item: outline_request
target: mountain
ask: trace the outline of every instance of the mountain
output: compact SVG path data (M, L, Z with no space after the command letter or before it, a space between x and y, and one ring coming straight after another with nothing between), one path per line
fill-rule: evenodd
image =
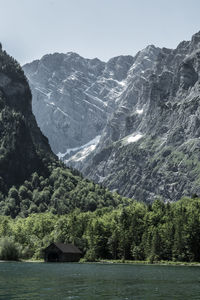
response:
M158 48L152 45L148 46L134 56L121 56L113 58L106 63L101 62L97 59L93 60L84 59L73 53L48 55L39 60L23 66L31 86L33 95L33 108L39 125L43 132L49 139L53 151L69 165L78 169L89 178L114 190L125 196L133 197L139 200L148 202L160 196L165 200L175 201L184 195L199 194L200 170L199 158L200 134L199 128L200 120L199 114L200 84L199 78L200 68L200 33L196 33L190 41L182 41L176 49Z
M130 74L126 90L120 96L118 109L114 113L105 128L98 146L93 155L83 167L83 173L97 182L101 182L110 188L124 195L145 201L151 201L160 195L164 200L174 201L180 199L183 195L200 194L200 154L199 150L200 145L200 32L192 37L191 41L181 42L175 50L165 48L158 50L156 57L149 69L136 75ZM151 47L154 53L156 49Z
M121 93L124 87L124 79L126 78L127 72L133 62L133 58L130 56L119 57L111 60L106 64L98 59L85 59L77 54L72 52L65 54L56 53L51 55L45 55L42 59L23 66L24 71L29 81L32 90L33 98L33 112L35 115L39 126L44 134L48 137L52 150L61 157L63 157L80 149L86 144L94 139L98 140L99 137L106 124L108 118L115 108L115 100Z
M122 197L116 194L112 194L108 190L85 179L76 171L71 170L61 163L51 150L47 139L41 132L32 113L32 95L26 78L22 69L18 63L3 50L0 43L0 214L7 215L14 217L18 215L25 217L32 213L50 211L56 214L63 214L78 208L85 211L91 211L104 206L115 206L122 201Z

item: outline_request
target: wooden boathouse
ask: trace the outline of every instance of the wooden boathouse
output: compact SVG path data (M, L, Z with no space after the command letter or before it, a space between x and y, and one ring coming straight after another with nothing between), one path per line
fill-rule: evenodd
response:
M44 251L44 258L45 262L78 262L80 259L82 253L75 245L71 244L55 243L51 243Z

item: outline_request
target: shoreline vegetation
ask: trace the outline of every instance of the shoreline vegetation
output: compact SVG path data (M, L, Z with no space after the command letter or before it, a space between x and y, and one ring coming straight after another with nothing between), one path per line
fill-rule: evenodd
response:
M153 263L149 261L143 261L125 260L126 261L120 260L107 260L101 260L103 261L99 261L99 263L116 264L124 264L147 265L158 265L175 266L200 266L200 262L187 262L175 261L177 262L171 261L154 261Z
M186 198L186 197L176 202L170 203L165 203L160 200L156 200L151 204L140 203L134 200L130 201L128 205L120 205L116 208L110 207L95 210L94 212L82 212L79 208L68 214L62 215L49 213L32 214L26 218L18 217L13 219L9 216L0 216L0 260L29 260L37 261L43 259L43 251L52 242L70 243L74 244L82 251L83 255L82 262L126 263L141 264L196 265L200 264L200 197Z
M173 261L153 261L155 262L146 261L126 260L105 260L89 261L91 262L84 260L86 259L82 259L78 262L75 263L84 264L108 264L108 265L112 264L116 264L135 265L151 265L174 266L193 266L200 267L200 262L193 262ZM24 259L16 261L10 260L0 260L0 263L12 262L23 263L44 263L46 264L43 259L34 260L32 259ZM65 264L67 264L66 261Z

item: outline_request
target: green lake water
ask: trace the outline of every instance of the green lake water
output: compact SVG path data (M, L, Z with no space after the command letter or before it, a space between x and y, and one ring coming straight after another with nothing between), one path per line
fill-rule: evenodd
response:
M172 300L177 299L200 299L200 267L172 266L146 265L112 264L89 264L67 263L24 263L4 262L0 264L0 299L6 300L17 299L74 299L87 300L106 299L110 300L151 299L168 299Z

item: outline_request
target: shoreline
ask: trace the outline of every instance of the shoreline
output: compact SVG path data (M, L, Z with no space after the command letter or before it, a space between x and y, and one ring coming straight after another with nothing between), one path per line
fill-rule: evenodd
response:
M145 265L150 266L154 265L154 266L158 265L167 266L193 266L200 267L200 262L187 262L175 261L177 262L171 261L158 261L152 262L148 261L144 261L124 260L104 260L90 261L86 261L83 259L78 262L80 264L108 264L108 265L112 264L116 264L135 265ZM23 263L45 263L45 261L43 260L21 259L23 260L14 261L10 260L0 260L0 263L8 263L12 262Z
M114 264L121 264L144 265L155 265L172 266L196 266L200 267L200 262L192 262L170 261L156 261L152 262L148 261L143 261L125 260L102 260L95 262L97 263Z

